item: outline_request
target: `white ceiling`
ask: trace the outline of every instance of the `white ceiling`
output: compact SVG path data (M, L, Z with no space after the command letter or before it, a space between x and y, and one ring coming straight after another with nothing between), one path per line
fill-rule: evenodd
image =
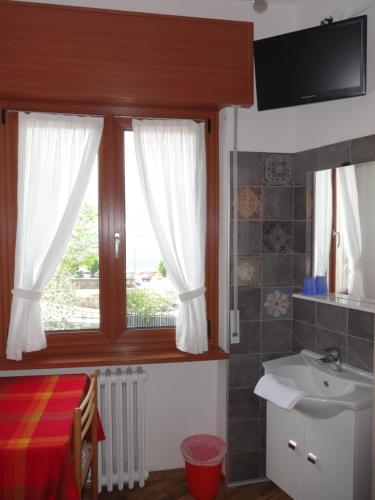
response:
M252 7L252 0L19 0L29 2L37 2L47 4L54 4L108 9L176 15L245 21L256 21L261 24L267 20L269 24L271 18L271 23L280 24L280 33L285 29L283 18L289 19L288 23L293 24L295 10L297 5L307 0L268 0L268 8L263 14L257 14Z
M72 5L79 5L90 6L94 8L115 8L119 10L125 10L129 9L129 3L135 11L138 4L143 4L148 3L150 7L154 7L157 8L158 4L168 3L176 6L186 1L182 0L145 0L141 1L137 0L124 1L110 0L93 0L89 1L83 0L12 0L15 1L20 1L44 3L49 4ZM201 5L211 6L214 10L218 4L226 3L231 4L237 3L248 4L251 8L252 0L200 0ZM266 0L269 5L275 5L296 6L315 1L313 0Z
M267 0L267 3L272 4L295 6L303 4L308 2L315 1L313 0ZM228 0L226 1L235 2L246 2L250 4L251 4L252 0Z
M92 4L92 7L96 8L100 7L105 8L107 5L113 3L106 0L93 0L89 2L83 2L71 0L37 0L37 3L45 3L65 5L70 5L82 3L86 4L87 3ZM300 5L305 3L314 2L314 0L267 0L267 3L272 4L286 5L295 6ZM224 0L230 2L239 2L251 4L253 0ZM211 4L220 3L212 0L201 0L202 4ZM12 0L14 1L18 1L35 2L35 0ZM152 0L148 3L153 4L158 4L157 0ZM133 0L134 7L136 8L137 0ZM179 0L175 0L170 3L180 3ZM118 3L121 5L121 2Z

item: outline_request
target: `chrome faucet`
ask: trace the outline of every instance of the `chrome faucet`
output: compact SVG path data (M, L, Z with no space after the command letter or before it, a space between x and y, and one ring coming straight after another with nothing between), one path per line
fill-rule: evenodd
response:
M323 351L327 352L326 356L319 358L319 362L324 363L330 364L330 368L331 368L335 371L341 371L341 362L342 364L341 358L340 349L336 347L331 347L326 349Z

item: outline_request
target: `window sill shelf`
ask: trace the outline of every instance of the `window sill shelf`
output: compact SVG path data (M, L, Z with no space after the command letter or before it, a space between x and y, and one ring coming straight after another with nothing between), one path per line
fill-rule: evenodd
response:
M187 362L208 361L228 359L229 355L223 350L216 346L211 346L207 353L195 355L181 352L177 350L163 351L116 352L106 353L92 353L85 355L78 355L70 354L45 356L41 355L37 357L35 356L31 359L24 359L20 361L0 360L0 370L15 370L36 369L63 368L91 366L130 365Z

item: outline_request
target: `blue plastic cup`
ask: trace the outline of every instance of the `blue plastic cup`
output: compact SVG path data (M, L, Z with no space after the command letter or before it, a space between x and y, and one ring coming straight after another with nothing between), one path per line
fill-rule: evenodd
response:
M327 295L328 293L327 280L326 276L318 276L316 277L315 278L315 284L316 294L319 295Z
M315 279L312 277L305 277L304 280L303 284L303 288L302 293L305 295L316 295L315 283Z

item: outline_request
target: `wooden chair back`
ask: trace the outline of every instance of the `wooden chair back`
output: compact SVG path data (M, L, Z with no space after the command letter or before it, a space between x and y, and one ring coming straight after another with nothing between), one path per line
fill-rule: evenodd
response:
M98 440L97 391L97 383L96 374L92 374L88 391L80 406L75 409L73 413L73 438L74 440L73 453L75 477L79 493L81 493L87 477L90 468L91 466L91 477L92 499L96 500L98 493ZM82 448L84 442L89 442L87 459L83 461Z

